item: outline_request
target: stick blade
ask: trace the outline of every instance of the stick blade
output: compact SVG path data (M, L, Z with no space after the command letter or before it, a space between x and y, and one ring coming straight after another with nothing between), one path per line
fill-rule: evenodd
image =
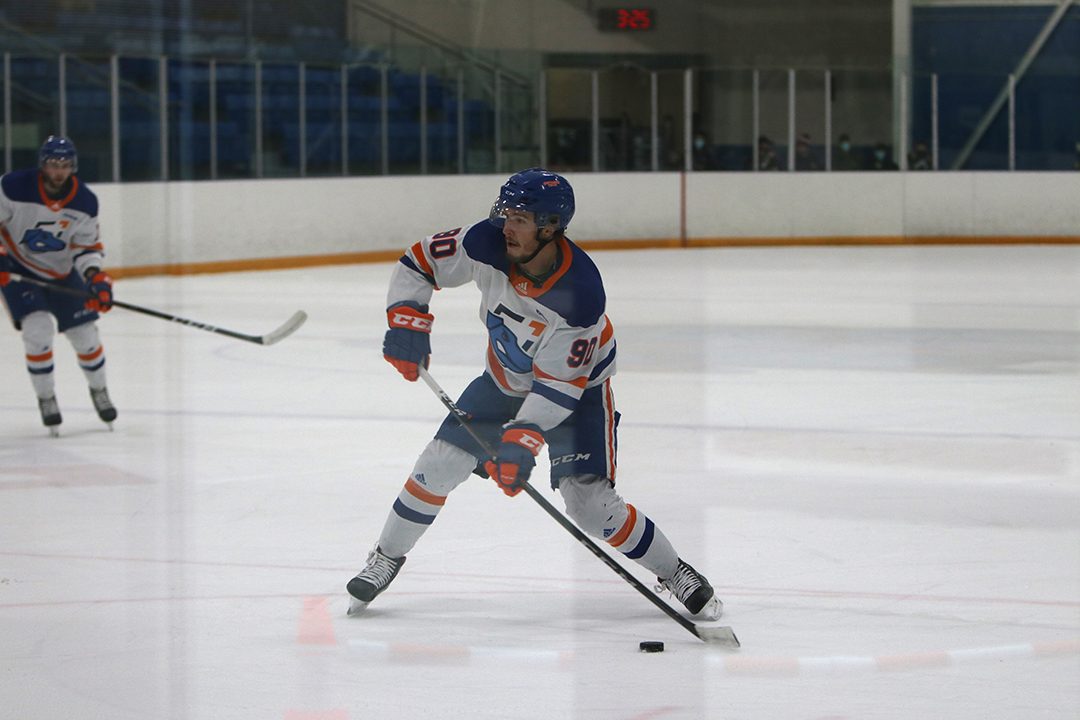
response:
M287 337L293 333L306 322L308 316L305 311L299 310L284 323L280 327L261 337L261 344L266 345L272 345Z
M739 649L741 645L732 628L728 626L710 626L704 627L696 624L695 629L695 633L700 639L709 644L732 649Z

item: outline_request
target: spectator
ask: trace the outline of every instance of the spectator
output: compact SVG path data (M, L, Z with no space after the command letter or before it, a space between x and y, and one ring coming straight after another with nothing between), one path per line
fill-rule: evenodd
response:
M863 165L862 160L859 155L854 152L851 143L848 133L842 133L839 137L835 156L832 164L832 168L837 171L854 171L861 170Z
M874 148L872 161L868 169L873 170L898 170L897 164L891 159L888 147L883 143L878 143Z
M908 167L912 170L933 170L932 163L928 148L925 142L919 141L915 144L913 152L908 155Z
M699 131L694 134L692 148L693 170L713 170L720 169L715 157L715 149L712 144L708 142L707 138L703 132Z
M758 139L758 153L757 170L768 171L772 171L780 169L775 147L771 140L766 135L761 135ZM753 167L752 156L747 165L751 168Z
M810 143L811 139L809 134L804 132L799 135L796 142L795 153L795 169L799 171L817 171L822 169L811 148Z

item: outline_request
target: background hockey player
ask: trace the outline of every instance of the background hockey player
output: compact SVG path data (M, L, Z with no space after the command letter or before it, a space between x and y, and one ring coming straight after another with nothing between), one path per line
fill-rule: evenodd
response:
M96 322L99 312L109 311L112 298L112 280L102 271L103 248L98 235L98 199L78 177L77 151L71 140L62 136L49 136L39 150L39 168L12 172L0 178L0 287L15 328L21 332L25 347L27 367L44 424L55 434L62 418L55 394L53 343L57 329L69 339L87 380L93 405L102 421L110 424L118 415L106 391L105 357ZM58 285L91 292L94 297L88 301L18 281L11 273L39 279Z
M472 427L498 447L496 459L489 458L452 415L447 417L420 456L395 502L366 567L347 586L354 612L361 610L388 586L405 562L405 557L440 512L449 493L474 472L493 479L508 496L518 495L545 443L551 459L551 486L560 490L569 516L584 530L645 567L698 618L717 619L723 607L706 578L680 559L671 543L649 517L615 493L617 414L611 387L616 351L613 327L605 314L606 298L600 274L590 258L563 234L575 212L574 192L564 177L535 167L515 174L504 184L488 219L431 236L411 246L394 269L388 294L388 329L384 343L384 356L407 380L416 381L420 364L428 365L433 317L428 308L434 290L476 283L482 294L480 315L489 333L486 371L465 389L456 405L470 415Z

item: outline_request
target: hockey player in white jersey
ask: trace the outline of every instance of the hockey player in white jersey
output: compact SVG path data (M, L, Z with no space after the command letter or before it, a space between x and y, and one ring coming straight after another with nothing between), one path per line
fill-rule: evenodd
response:
M67 136L49 136L40 148L38 167L9 173L0 178L0 283L9 314L24 343L27 367L44 424L55 436L62 419L55 392L53 346L56 330L68 337L89 385L91 400L101 420L111 425L118 415L108 395L104 365L105 357L96 322L99 312L109 311L112 298L112 280L103 270L103 247L98 234L98 199L78 177L77 149ZM12 273L92 293L93 299L85 300L19 281Z
M545 443L551 460L551 487L559 490L571 519L582 529L648 569L698 619L718 619L723 607L706 578L681 559L666 536L646 514L625 501L615 490L618 415L610 383L615 371L616 344L613 326L605 313L605 293L600 275L592 260L563 234L575 211L574 191L564 177L536 167L514 175L504 184L487 220L428 236L408 249L393 272L387 299L389 328L384 341L384 357L409 381L418 379L418 366L429 362L433 316L428 307L435 290L475 283L481 291L480 319L489 332L485 372L465 389L456 405L470 416L470 426L497 448L497 458L491 459L450 414L420 455L394 504L365 568L347 584L353 614L365 608L396 576L410 551L441 510L449 493L473 473L492 478L508 496L518 495Z

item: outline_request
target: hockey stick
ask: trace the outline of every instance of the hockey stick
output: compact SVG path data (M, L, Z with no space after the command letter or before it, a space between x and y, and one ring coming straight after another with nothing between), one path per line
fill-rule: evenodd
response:
M738 649L740 644L731 627L725 626L701 627L690 621L677 612L609 556L529 483L525 482L521 487L537 504L592 553L611 569L672 619L689 632L705 642ZM461 425L488 456L495 460L496 454L493 449L470 425L467 413L461 410L439 385L423 365L418 365L419 375Z
M271 345L276 343L295 332L307 319L307 315L303 310L298 311L279 327L264 335L249 335L192 320L149 308L116 300L112 300L110 305L169 321L260 345ZM96 298L92 293L74 288L58 285L16 273L10 273L14 280L43 288L50 291L86 299Z

